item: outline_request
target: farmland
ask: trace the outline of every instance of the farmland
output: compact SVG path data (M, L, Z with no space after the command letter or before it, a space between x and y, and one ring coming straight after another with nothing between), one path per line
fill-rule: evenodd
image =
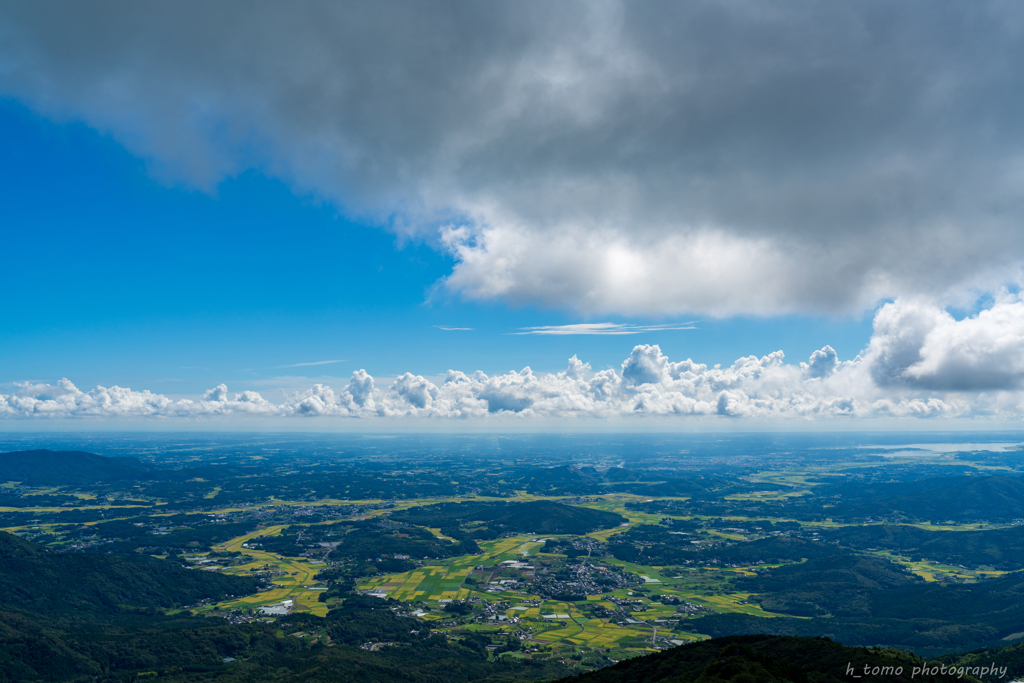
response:
M287 600L294 600L294 611L311 613L320 616L327 615L327 605L318 601L322 588L315 578L322 566L311 564L307 558L290 558L244 547L249 541L262 536L272 536L281 532L282 526L271 527L236 538L227 543L214 547L215 552L240 552L252 559L247 563L222 569L223 573L230 574L251 575L262 572L272 574L270 590L241 598L220 603L216 606L222 610L245 609L278 604ZM204 612L212 610L212 606L200 610ZM317 590L310 589L317 585Z
M341 459L301 455L240 455L227 466L218 452L128 481L62 484L7 481L0 489L2 527L59 552L151 555L201 571L258 578L262 587L251 594L187 606L193 614L224 617L236 624L319 617L374 605L452 639L491 639L490 657L566 659L587 667L692 640L740 632L840 632L848 639L869 638L875 622L848 624L826 597L846 585L819 571L808 594L774 593L772 579L806 563L876 557L893 569L892 585L933 587L940 592L948 587L998 586L1024 568L1018 500L1015 461L1002 455L873 456L852 448L839 454L783 451L769 457L662 455L641 460L534 457L419 455L414 446L396 454L382 452ZM1002 633L1002 622L937 613L935 635L918 636L908 622L884 623L896 646L916 637L940 643L943 633ZM884 614L885 598L869 591L857 608ZM981 636L961 635L962 642L988 647ZM875 571L877 567L853 563L842 571ZM308 624L303 629L324 638L325 627Z

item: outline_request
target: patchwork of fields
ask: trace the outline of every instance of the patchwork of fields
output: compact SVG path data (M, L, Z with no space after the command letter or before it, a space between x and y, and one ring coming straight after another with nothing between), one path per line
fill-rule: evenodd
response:
M706 638L698 629L686 630L678 627L670 631L664 624L680 617L675 606L660 601L684 601L711 612L744 614L764 618L780 617L750 602L751 594L732 590L729 585L732 578L753 575L752 570L740 567L707 567L696 569L639 565L605 557L599 562L642 577L644 591L610 590L579 603L545 600L530 591L529 584L508 590L484 587L470 580L475 568L553 556L541 554L546 537L524 534L479 543L482 553L432 561L413 570L359 580L358 589L413 604L424 610L423 618L438 625L452 618L443 608L449 602L473 598L502 608L491 611L494 615L483 623L465 624L459 628L496 633L526 633L533 643L620 650L648 650L657 644L654 635L679 641ZM323 564L243 547L250 539L278 534L284 526L273 526L242 536L214 549L220 551L238 551L254 558L250 563L223 569L225 573L245 574L254 570L281 573L273 578L273 589L218 605L221 609L254 608L294 600L294 611L325 615L329 606L318 601L321 591L311 589ZM639 498L628 494L604 496L604 500L580 505L624 515L629 521L618 527L591 532L585 536L602 543L638 524L655 524L672 515L643 513L624 505ZM961 568L925 562L911 562L892 557L929 581L954 579L971 580L1002 572L968 572ZM584 608L597 606L612 611L631 600L639 605L626 622L584 614ZM449 501L444 499L400 502L393 510ZM743 538L729 532L712 530L710 534L723 538ZM801 477L786 482L794 486L808 485ZM430 529L437 537L446 538L439 529ZM522 496L523 500L544 499L539 496ZM739 524L750 520L742 517L732 517ZM384 513L383 509L368 516L375 517ZM828 521L814 526L832 526Z
M261 536L271 536L279 534L284 524L259 530L234 539L213 549L219 552L241 552L253 558L253 562L223 569L224 574L250 574L254 571L265 571L282 572L283 576L275 576L272 581L274 587L267 591L220 603L216 606L226 610L276 605L286 600L294 601L294 612L307 612L324 617L328 610L326 604L318 601L322 590L311 590L310 586L318 586L315 576L323 567L323 563L313 564L306 558L289 558L250 548L243 548L243 544Z

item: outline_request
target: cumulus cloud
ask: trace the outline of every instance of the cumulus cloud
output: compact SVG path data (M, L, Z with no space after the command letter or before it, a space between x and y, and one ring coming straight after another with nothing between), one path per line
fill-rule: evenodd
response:
M813 378L823 378L832 374L837 368L839 363L838 359L838 355L831 346L827 345L825 347L812 353L807 363L801 363L801 367L806 375Z
M487 412L494 413L504 412L519 413L532 407L535 401L533 396L540 388L540 379L533 375L531 368L527 367L518 373L510 373L486 379L478 394L480 398L487 402Z
M101 416L115 417L122 416L160 416L173 405L172 401L164 396L145 391L140 392L115 386L110 388L98 387L87 393L82 392L71 382L65 378L55 385L22 383L15 392L9 395L0 394L0 415L6 417L73 416L78 417Z
M976 316L957 320L948 312L930 303L915 301L899 301L883 306L875 320L875 331L868 352L875 381L882 386L903 385L917 388L952 391L985 391L1018 389L1024 379L1024 304L1020 297L1005 295L990 308L982 311Z
M1024 6L1008 2L825 2L818 0L738 2L412 2L371 3L310 0L285 4L181 1L5 3L0 7L0 92L60 120L80 119L119 140L164 178L206 188L252 167L337 204L346 212L430 242L457 259L443 286L469 298L541 303L593 313L755 313L856 310L884 298L956 293L1018 281L1024 254L1023 216L1024 120Z
M209 402L227 402L228 390L224 383L204 392L203 400Z
M372 399L375 389L373 379L365 370L361 369L353 373L346 392L351 396L354 404L360 407L373 407L373 403Z
M622 377L628 385L636 385L660 383L668 377L667 369L668 359L663 356L658 346L640 345L634 348L630 356L622 365Z
M438 395L438 388L428 380L420 376L415 376L407 372L396 379L389 390L414 408L425 410Z
M222 416L287 417L489 419L495 416L518 419L664 416L754 419L939 418L1024 418L1024 297L1004 293L990 308L958 320L946 311L916 300L899 300L882 307L876 315L874 333L866 349L854 359L842 360L830 345L813 352L805 362L786 363L783 352L743 357L726 367L705 365L689 359L673 361L656 345L637 345L618 367L596 371L574 355L562 372L536 373L530 368L493 375L450 370L443 379L431 379L407 372L378 387L373 377L360 368L341 390L318 383L275 404L253 391L231 392L224 383L213 387L196 400L175 400L147 391L101 386L84 393L67 379L51 384L22 383L9 394L0 394L0 416L7 418L198 418Z

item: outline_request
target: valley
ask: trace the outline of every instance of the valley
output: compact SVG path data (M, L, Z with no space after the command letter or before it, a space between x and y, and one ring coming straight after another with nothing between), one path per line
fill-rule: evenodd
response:
M241 446L234 458L144 459L126 471L119 462L116 481L103 480L102 461L88 460L89 471L68 483L41 484L12 480L3 483L3 530L67 556L143 556L189 571L248 581L248 592L159 608L167 618L213 619L234 628L275 628L308 649L343 645L388 658L410 644L389 627L364 632L356 612L421 624L405 632L479 650L485 664L561 666L567 671L597 670L628 659L728 635L764 633L800 637L826 635L847 645L884 645L935 657L968 650L1013 646L1024 630L1024 519L1019 516L1017 493L1024 495L1015 454L982 452L880 457L851 448L841 456L784 452L758 458L714 452L702 459L661 456L629 461L596 458L567 464L524 448L522 462L421 451L413 467L407 455L368 455L332 460L294 452L269 458Z

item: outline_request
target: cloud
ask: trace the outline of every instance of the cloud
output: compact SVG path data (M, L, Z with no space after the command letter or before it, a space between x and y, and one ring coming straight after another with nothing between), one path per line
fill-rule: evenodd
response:
M389 389L411 406L418 409L426 409L438 395L438 388L429 381L420 376L415 376L407 372L396 379Z
M668 378L668 359L661 354L660 346L642 345L634 348L630 356L622 365L622 377L627 384L636 385L661 383Z
M375 390L373 378L364 370L361 369L353 372L347 391L352 398L353 403L359 407L368 408L373 408L373 397Z
M627 335L651 332L656 332L678 330L691 330L697 328L691 323L685 323L654 325L645 325L618 323L583 323L554 326L545 326L521 328L522 331L512 334L527 335Z
M712 316L860 310L886 298L932 295L948 301L975 287L989 292L1019 280L1024 256L1023 203L1024 91L1024 6L1007 2L885 2L609 2L371 3L308 0L300 3L185 2L7 3L0 6L0 92L59 120L80 120L116 138L166 180L206 188L252 167L335 204L346 214L428 242L456 259L442 286L462 296L626 315L695 312Z
M510 373L486 379L478 393L479 397L487 403L487 409L489 413L498 413L502 412L519 413L528 409L534 404L535 400L532 395L539 382L538 378L534 376L531 369L527 367L519 373Z
M993 306L975 316L957 320L949 313L930 303L918 301L899 301L883 306L875 320L875 331L868 352L875 381L882 386L906 386L933 390L970 392L1019 389L1024 379L1024 303L1019 296L1003 295Z
M825 347L812 353L807 363L801 363L801 367L807 376L813 378L822 378L827 377L833 373L839 366L838 356L834 349L827 344Z
M333 364L347 361L343 360L323 360L325 361L320 361L300 363L292 364L288 365L276 366L278 368L286 368L303 367L324 365L329 364Z
M473 331L474 328L466 327L453 327L447 326L435 325L434 327L441 330L446 331Z
M341 390L322 384L289 394L281 403L272 403L254 391L231 392L224 383L211 388L198 399L175 400L146 391L100 386L85 393L65 378L55 384L21 383L11 394L0 394L0 417L14 419L78 418L211 418L236 416L285 418L490 419L495 416L521 420L662 416L770 420L847 420L853 418L947 418L1019 420L1024 417L1024 296L1003 293L989 308L959 320L946 311L916 300L898 300L882 307L876 314L871 342L858 357L842 361L830 345L812 353L805 363L786 364L783 352L743 357L726 367L705 365L690 359L673 361L655 344L637 344L619 367L596 371L574 355L562 372L536 373L529 367L500 374L451 370L440 381L407 372L380 386L363 368L354 372Z
M160 416L175 404L166 397L146 391L139 392L119 387L99 387L87 393L82 393L70 380L62 379L55 385L22 383L12 395L0 395L0 415L7 417L88 417L96 416L111 417L137 417Z
M204 393L203 400L209 402L227 402L228 392L226 384L221 384L209 390Z

